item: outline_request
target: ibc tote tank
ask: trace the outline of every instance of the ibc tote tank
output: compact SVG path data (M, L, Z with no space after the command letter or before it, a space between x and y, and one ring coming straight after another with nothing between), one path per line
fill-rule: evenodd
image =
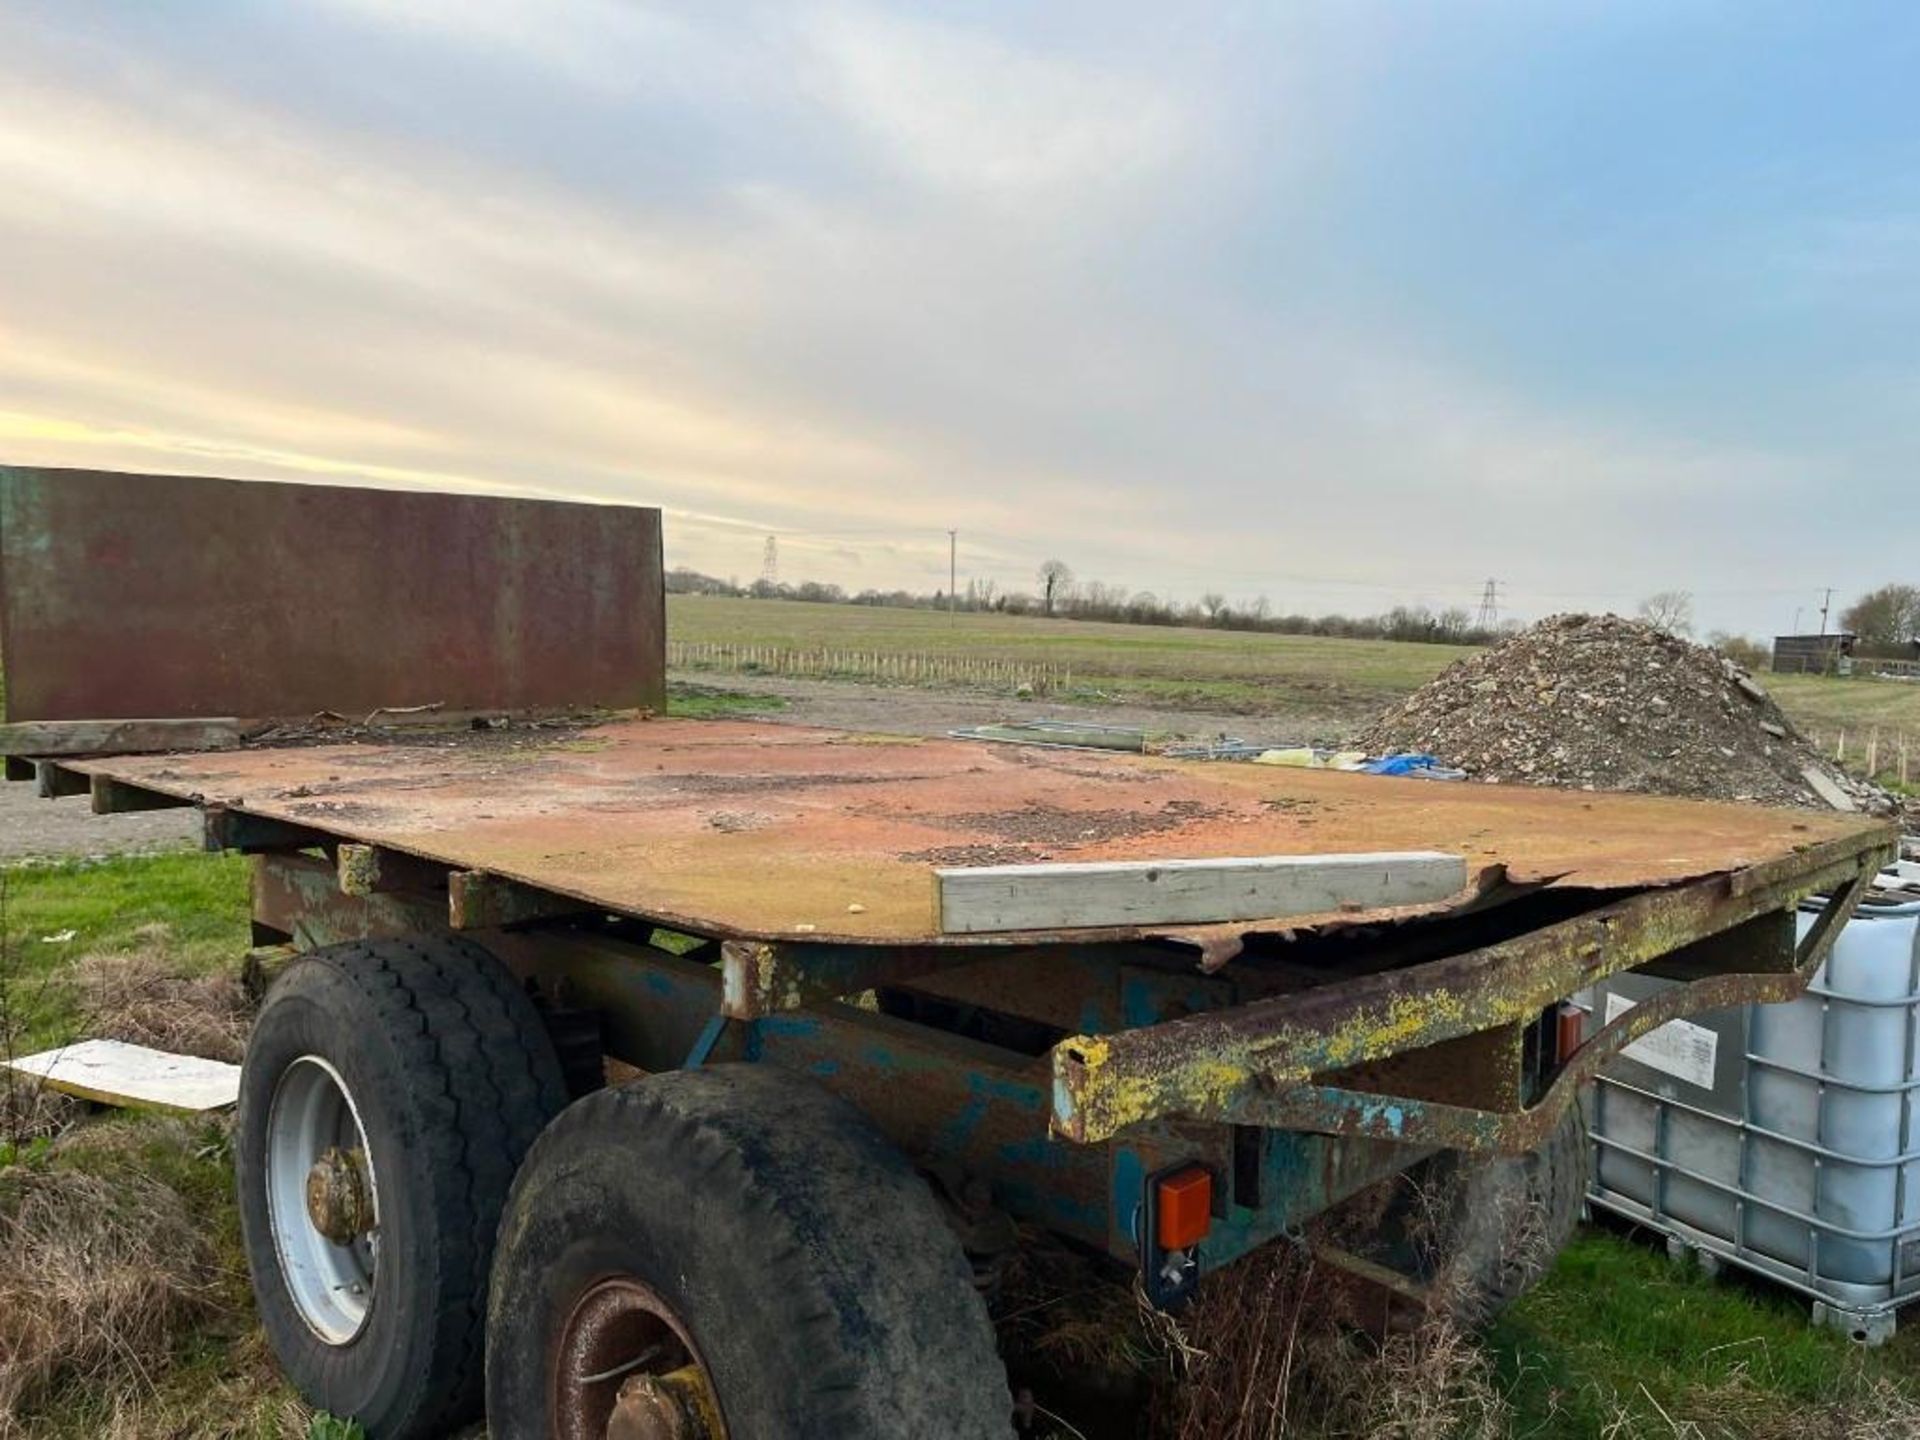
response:
M1920 1120L1914 1101L1920 1082L1920 898L1863 902L1804 995L1790 1004L1741 1006L1665 1026L1624 1050L1597 1079L1588 1109L1595 1156L1592 1203L1664 1232L1675 1251L1692 1250L1708 1264L1724 1261L1777 1279L1813 1299L1815 1320L1836 1325L1868 1344L1890 1336L1896 1307L1920 1292ZM1596 988L1590 1028L1664 987L1668 982L1626 974ZM1800 913L1800 934L1810 929L1818 907Z

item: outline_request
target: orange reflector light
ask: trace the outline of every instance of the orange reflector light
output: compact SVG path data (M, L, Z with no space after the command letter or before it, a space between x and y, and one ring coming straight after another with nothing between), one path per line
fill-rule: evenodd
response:
M1211 1175L1201 1166L1192 1166L1161 1178L1157 1183L1157 1243L1162 1250L1186 1250L1198 1244L1209 1232L1211 1216Z
M1557 1013L1556 1059L1563 1064L1582 1046L1585 1021L1585 1012L1577 1006L1562 1002Z

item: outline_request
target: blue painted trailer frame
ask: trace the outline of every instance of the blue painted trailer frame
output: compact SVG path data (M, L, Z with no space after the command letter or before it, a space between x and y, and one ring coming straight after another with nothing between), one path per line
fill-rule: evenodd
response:
M1068 1143L1051 1131L1052 1084L1049 1058L975 1040L881 1011L875 1004L816 999L805 1008L735 1020L723 1014L724 964L713 945L685 956L649 942L645 931L601 924L519 927L470 933L557 1004L599 1013L608 1056L649 1072L696 1063L761 1062L805 1074L852 1100L901 1147L925 1165L947 1164L989 1180L996 1204L1012 1216L1100 1250L1131 1266L1141 1260L1137 1231L1147 1177L1180 1163L1202 1163L1220 1179L1208 1261L1221 1265L1267 1242L1372 1182L1398 1172L1426 1152L1397 1143L1169 1120L1137 1126L1097 1146ZM300 950L370 936L418 933L446 928L446 898L427 890L352 895L339 888L337 863L313 853L277 852L255 856L253 882L256 937ZM1110 947L1090 947L1090 955L1059 955L1086 993L1076 1018L1097 1026L1150 1023L1168 1013L1158 994L1183 1004L1208 977L1158 979L1158 972L1111 969ZM1104 971L1110 994L1094 994Z
M1426 1022L1438 1042L1401 1052L1393 1078L1413 1096L1380 1091L1386 1077L1316 1075L1315 1083L1235 1090L1227 1115L1156 1112L1088 1142L1063 1132L1060 1059L1093 1043L1156 1044L1192 1025L1226 1027L1289 998L1246 1003L1244 982L1230 973L1198 974L1188 952L1145 944L1054 944L942 958L902 951L890 972L880 950L852 946L768 947L704 941L607 916L470 931L555 1004L600 1015L606 1054L643 1072L730 1061L781 1066L846 1096L917 1161L985 1178L1006 1213L1138 1266L1148 1177L1195 1162L1215 1176L1213 1223L1204 1249L1210 1268L1228 1263L1445 1146L1490 1150L1550 1127L1571 1097L1572 1081L1639 1032L1628 1025L1572 1057L1540 1052L1542 1021L1459 1035L1456 1012L1440 1003ZM449 899L435 888L348 893L337 855L275 850L255 856L255 921L261 938L305 948L348 939L446 928ZM1679 967L1716 933L1732 934L1758 974L1707 972L1698 999L1741 987L1792 988L1825 951L1820 939L1776 957L1739 928L1813 886L1836 886L1835 914L1844 915L1871 871L1872 856L1851 853L1743 888L1669 892L1654 914L1685 911L1687 943L1654 957ZM1538 979L1550 956L1576 953L1605 968L1594 947L1566 937L1613 925L1616 967L1641 960L1653 940L1614 921L1576 917L1537 929L1522 974ZM1289 993L1325 1008L1341 990L1369 994L1363 977ZM1510 968L1470 993L1491 1005L1518 983ZM1436 962L1457 985L1473 968L1457 956ZM993 1037L967 1033L956 1016L990 1020ZM1225 1043L1214 1038L1186 1053L1187 1061L1221 1053ZM1432 1087L1451 1072L1453 1091L1444 1097Z

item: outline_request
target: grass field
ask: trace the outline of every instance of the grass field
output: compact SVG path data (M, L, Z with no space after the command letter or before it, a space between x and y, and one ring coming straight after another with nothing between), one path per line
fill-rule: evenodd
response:
M669 635L676 640L934 654L965 651L1071 669L1074 701L1123 698L1134 702L1284 717L1366 715L1421 684L1470 649L1463 647L1378 641L1333 641L1319 638L975 614L691 596L669 597Z
M1761 677L1784 710L1804 729L1824 736L1841 729L1849 731L1849 749L1875 726L1885 732L1905 732L1920 744L1920 684L1868 679L1844 679L1799 675L1770 675Z
M0 1279L0 1311L35 1294L31 1263L65 1263L57 1311L28 1335L10 1333L0 1312L0 1335L22 1386L12 1400L0 1376L0 1434L40 1440L87 1436L165 1436L175 1440L281 1440L348 1433L314 1421L277 1379L254 1328L228 1177L230 1154L225 1124L108 1114L80 1122L56 1142L0 1147L0 1235L38 1205L34 1246L9 1235L11 1268ZM1653 1245L1602 1229L1587 1229L1563 1255L1546 1281L1437 1376L1381 1375L1369 1384L1437 1386L1384 1428L1329 1428L1303 1399L1289 1434L1435 1440L1462 1434L1575 1439L1648 1435L1755 1440L1920 1435L1920 1392L1910 1334L1874 1353L1807 1326L1804 1305L1771 1289L1673 1267ZM245 864L228 858L187 853L5 870L0 997L36 1045L75 1038L84 1020L69 982L74 969L133 946L156 950L182 975L233 968L247 941ZM150 1254L141 1259L141 1310L128 1313L128 1273L93 1257L151 1234ZM100 1208L95 1183L122 1200ZM118 1326L118 1340L102 1345L102 1330Z
M1430 679L1455 660L1473 652L1471 647L1085 622L1008 616L676 595L668 599L669 635L675 640L804 649L817 647L885 653L975 653L1016 661L1048 663L1072 669L1074 700L1116 699L1249 714L1347 716L1361 720ZM1826 733L1840 728L1904 730L1920 739L1920 684L1783 675L1763 678L1797 724Z

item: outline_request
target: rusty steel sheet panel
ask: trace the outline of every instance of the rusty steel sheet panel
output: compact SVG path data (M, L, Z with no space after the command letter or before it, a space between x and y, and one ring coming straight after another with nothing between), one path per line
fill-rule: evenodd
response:
M996 943L993 937L942 935L937 912L936 868L1033 860L1132 860L1417 850L1463 854L1478 887L1503 874L1511 882L1633 891L1728 873L1732 891L1888 845L1891 827L1857 817L1649 797L1426 781L837 732L782 724L680 720L624 720L566 731L525 730L76 762L70 768L519 881L588 904L726 938L941 944ZM1082 929L1062 938L1217 937L1218 926ZM1345 915L1288 919L1292 928L1366 918Z
M6 711L12 722L171 717L293 717L328 711L359 717L382 707L439 705L450 711L660 707L664 702L664 604L660 514L656 509L530 499L159 475L0 467L0 652L6 667Z

